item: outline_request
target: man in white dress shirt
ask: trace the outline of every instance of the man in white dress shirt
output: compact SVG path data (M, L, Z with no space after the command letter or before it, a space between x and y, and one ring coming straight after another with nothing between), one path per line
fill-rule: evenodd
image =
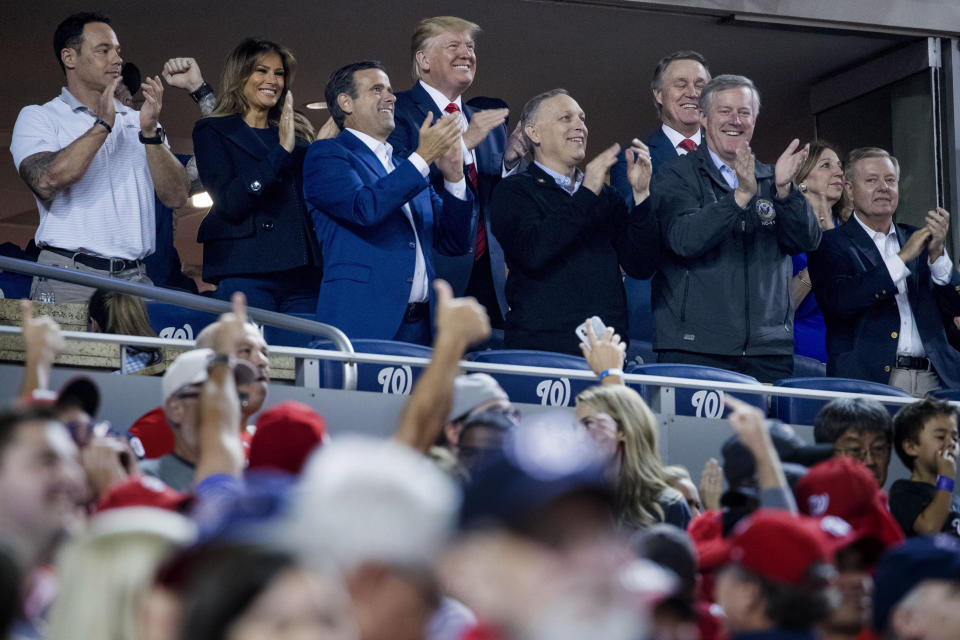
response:
M843 226L824 234L819 250L809 255L810 271L816 297L825 318L827 330L828 375L863 379L892 384L920 397L941 387L960 388L960 354L947 343L943 320L960 315L960 277L946 251L945 242L949 226L949 213L939 206L929 211L921 229L892 222L898 205L900 163L889 152L878 148L859 148L849 153L845 169L845 190L852 200L855 212Z

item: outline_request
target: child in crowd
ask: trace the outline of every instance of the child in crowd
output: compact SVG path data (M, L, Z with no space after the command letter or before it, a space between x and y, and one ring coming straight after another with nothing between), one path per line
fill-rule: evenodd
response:
M932 535L942 531L960 537L960 502L953 495L958 447L957 410L945 401L926 399L903 407L894 418L894 443L897 454L911 473L910 478L897 480L890 489L890 509L907 536Z

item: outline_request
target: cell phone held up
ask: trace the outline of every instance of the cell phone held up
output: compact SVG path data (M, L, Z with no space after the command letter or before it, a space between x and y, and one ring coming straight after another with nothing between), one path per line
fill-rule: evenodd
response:
M598 339L603 334L606 329L606 326L598 316L592 316L576 328L575 332L577 336L583 344L590 348L590 342L587 333L587 325L589 324L592 330L594 337Z

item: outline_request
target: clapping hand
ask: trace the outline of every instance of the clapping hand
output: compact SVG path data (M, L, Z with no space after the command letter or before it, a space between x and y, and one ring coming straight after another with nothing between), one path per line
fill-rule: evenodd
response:
M627 176L633 190L635 204L641 204L649 195L650 180L652 175L652 161L649 149L640 139L634 138L631 142L631 146L625 150L625 156L627 168Z
M775 166L775 181L778 198L785 198L789 193L791 184L808 156L809 150L809 143L798 149L799 145L799 139L794 138L778 159Z

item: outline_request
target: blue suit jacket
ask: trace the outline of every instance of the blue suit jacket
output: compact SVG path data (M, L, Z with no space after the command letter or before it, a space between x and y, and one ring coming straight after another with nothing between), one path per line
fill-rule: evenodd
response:
M212 283L231 276L268 273L308 266L317 266L320 254L302 197L301 169L308 142L298 138L292 154L286 151L278 144L267 147L238 114L224 117L208 117L197 121L193 132L194 148L201 181L214 200L214 205L202 222L198 231L198 241L204 244L203 277Z
M478 184L474 194L474 212L483 211L487 234L487 249L489 253L492 279L502 315L506 315L507 307L505 292L505 265L503 251L500 244L493 235L490 224L490 201L494 187L500 182L503 158L508 136L506 125L501 125L490 132L475 150L478 174ZM393 145L395 154L405 158L416 150L419 140L419 129L428 113L433 113L435 120L444 115L418 81L410 90L396 93L395 118L396 126L388 141ZM474 264L472 241L471 248L467 255L453 257L440 254L434 256L438 276L448 281L458 296L465 292ZM443 187L443 177L435 167L431 167L431 182L439 193ZM468 121L477 110L463 102L463 112ZM473 190L468 179L468 189Z
M320 140L311 145L304 162L304 193L323 251L324 275L318 301L317 320L337 326L351 338L392 339L400 326L409 298L415 264L415 235L401 205L409 202L425 259L428 279L433 280L435 272L430 249L451 255L467 253L473 240L472 196L460 201L445 190L441 199L411 161L394 156L395 170L388 174L373 152L358 138L347 130L334 139Z
M816 298L824 315L827 331L828 375L855 378L886 383L894 366L900 328L900 317L895 298L897 289L876 246L859 224L851 218L847 223L823 234L819 250L808 254L808 263ZM907 277L908 298L925 351L946 387L960 389L960 354L947 343L943 317L960 316L960 275L952 267L949 285L937 285L931 279L927 251L906 265L912 274ZM896 229L899 242L903 246L915 228L897 224Z
M655 172L675 161L680 157L670 140L662 130L662 126L658 126L656 130L647 136L643 141L650 149L652 165ZM618 155L617 161L610 171L610 183L630 207L633 203L633 195L632 188L627 178L627 169L624 148Z

